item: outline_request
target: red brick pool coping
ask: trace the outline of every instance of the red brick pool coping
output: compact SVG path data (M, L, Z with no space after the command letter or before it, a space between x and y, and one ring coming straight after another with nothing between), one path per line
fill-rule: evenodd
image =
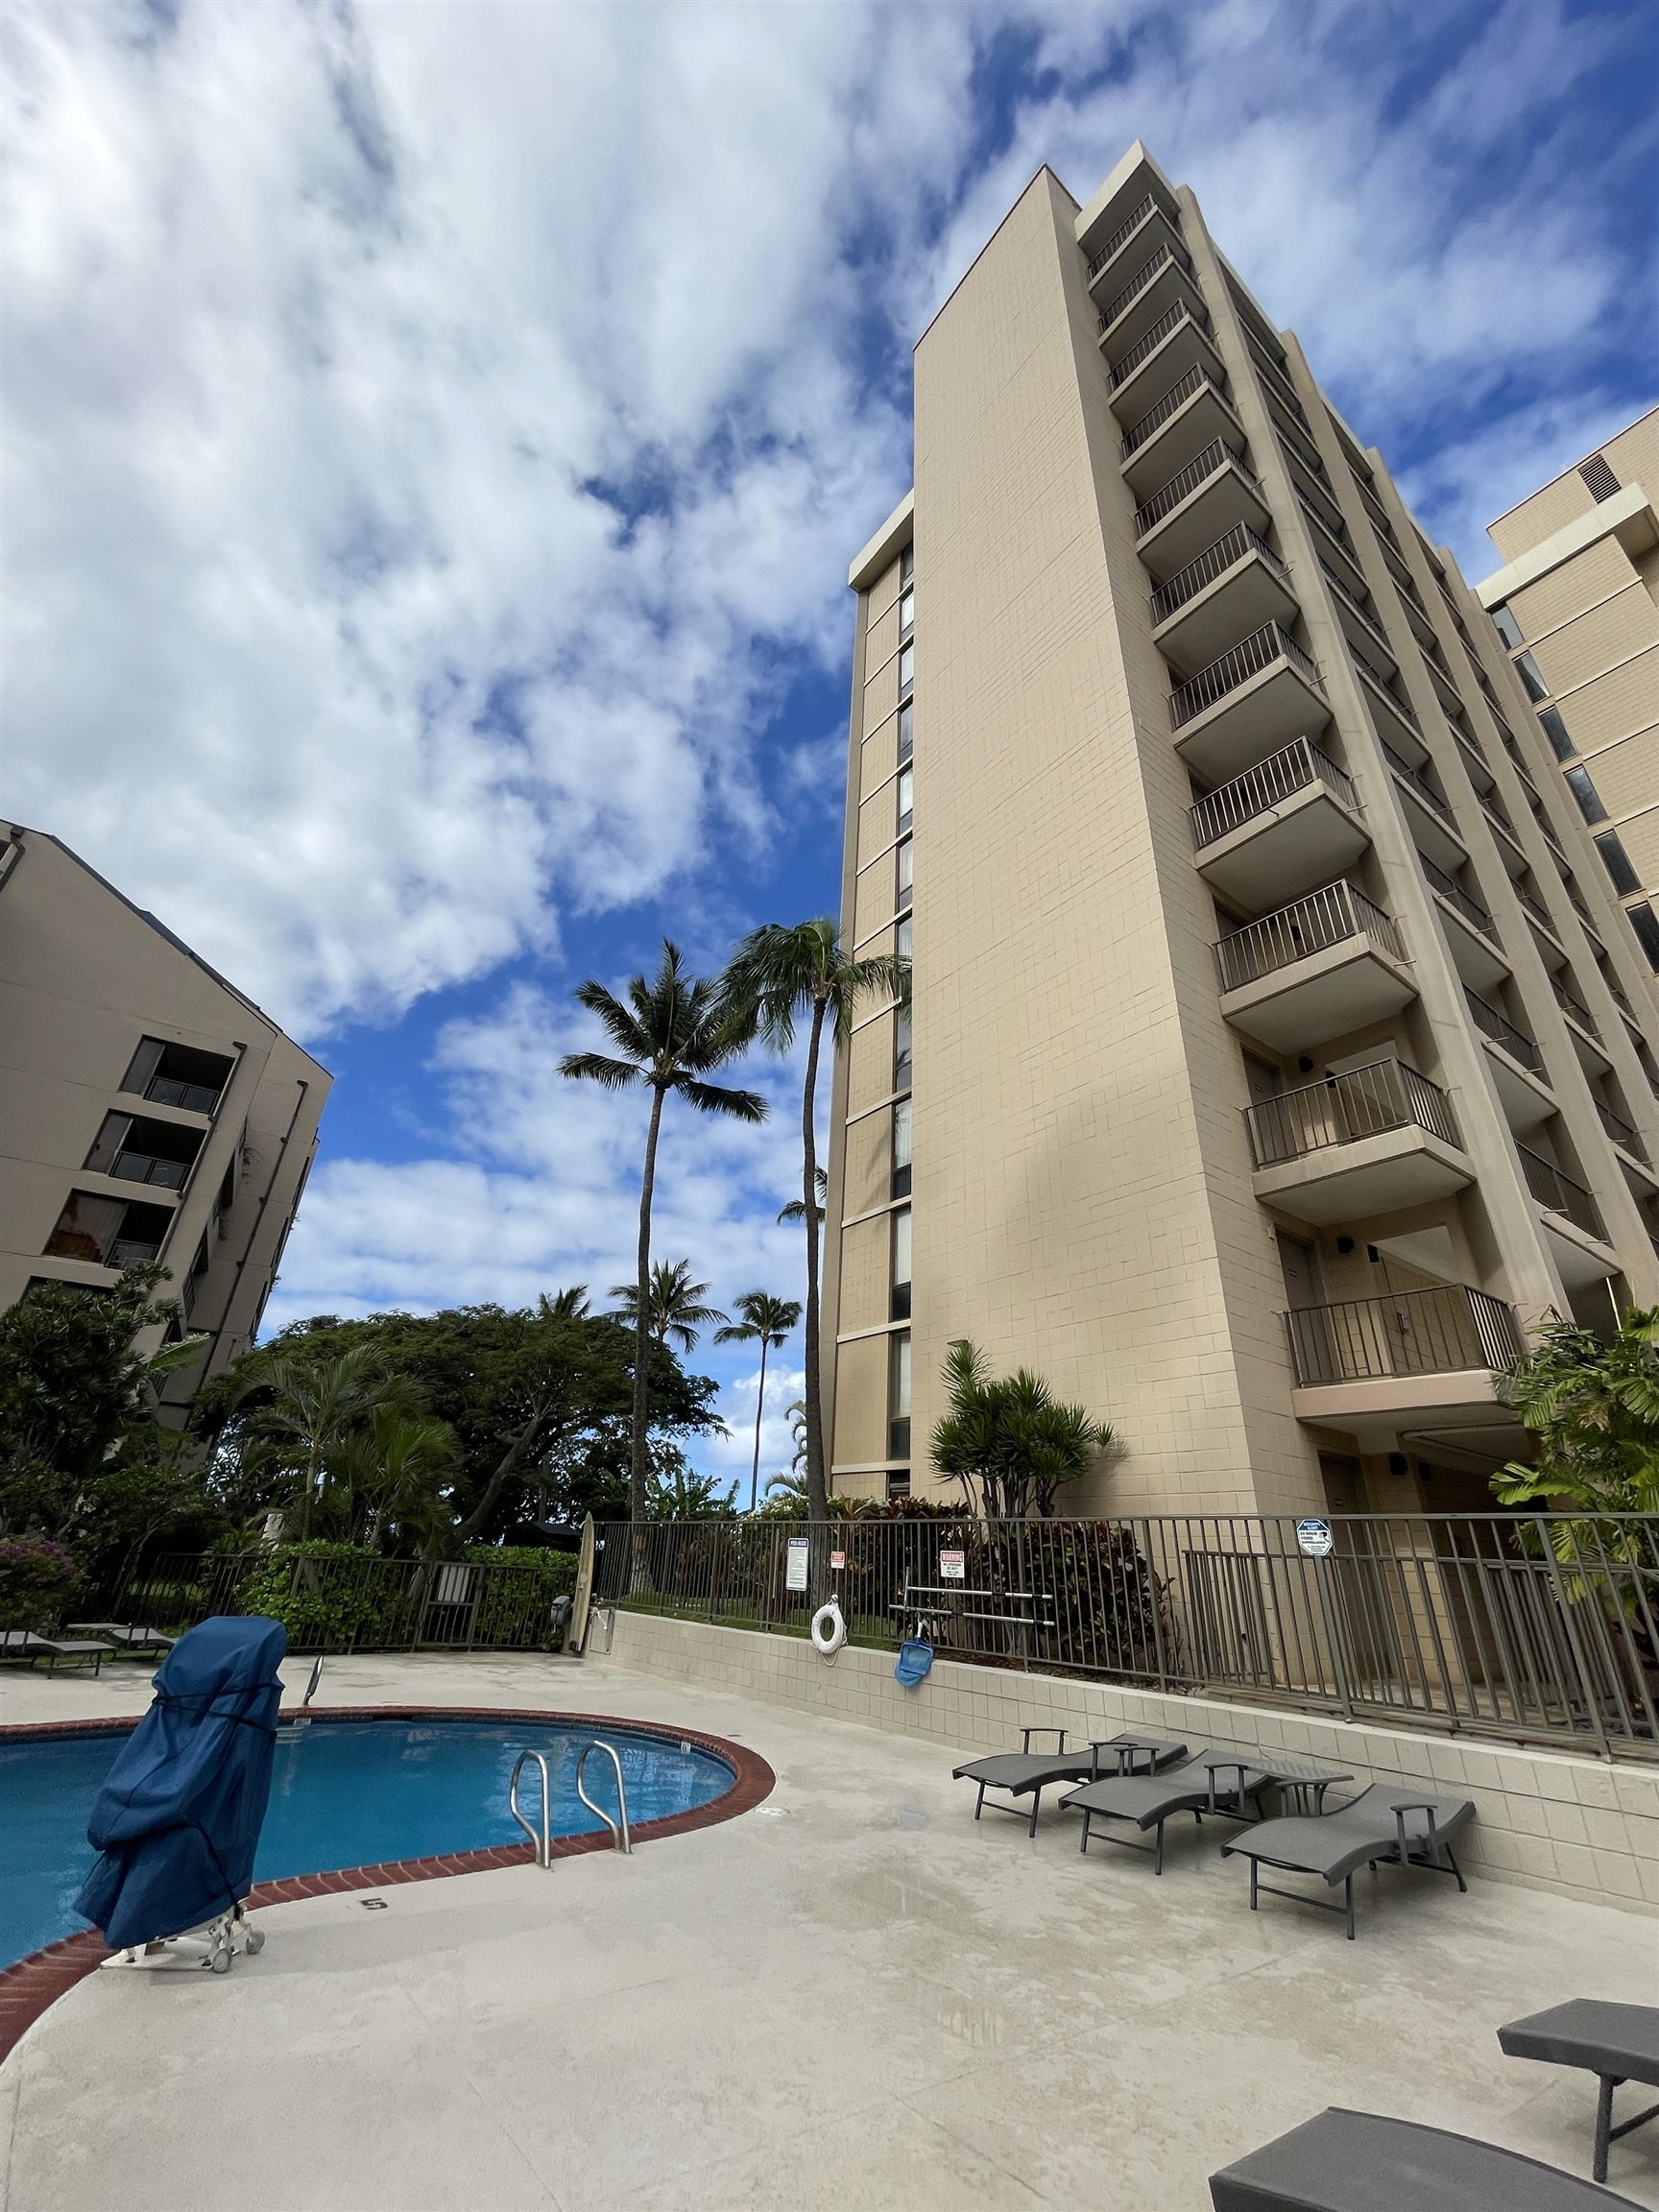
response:
M616 1717L545 1709L426 1705L401 1706L373 1705L284 1711L285 1719L476 1719L631 1731L708 1751L731 1767L736 1777L733 1788L704 1807L630 1826L632 1841L644 1842L717 1824L750 1811L771 1794L777 1777L765 1759L742 1745L700 1731ZM256 1884L247 1903L253 1908L535 1863L534 1848L525 1843L355 1867ZM60 1939L0 1971L0 2060L51 2004L113 1955L99 1933L90 1930ZM0 1727L0 1743L72 1735L129 1733L136 1719L100 1719ZM557 1859L613 1848L608 1832L552 1838L551 1856Z

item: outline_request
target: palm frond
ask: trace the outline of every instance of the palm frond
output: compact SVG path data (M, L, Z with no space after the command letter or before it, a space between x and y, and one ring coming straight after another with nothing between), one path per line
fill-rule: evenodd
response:
M709 1084L684 1075L671 1086L688 1104L701 1113L720 1115L753 1124L763 1122L769 1112L768 1100L757 1093Z
M579 1003L598 1018L618 1051L633 1061L648 1062L652 1056L650 1033L606 986L590 978L577 986L573 995ZM639 979L636 978L630 988L631 992L637 986Z
M647 1080L644 1070L630 1062L613 1059L597 1053L582 1052L564 1056L558 1064L562 1076L596 1082L606 1090L619 1091L634 1087Z

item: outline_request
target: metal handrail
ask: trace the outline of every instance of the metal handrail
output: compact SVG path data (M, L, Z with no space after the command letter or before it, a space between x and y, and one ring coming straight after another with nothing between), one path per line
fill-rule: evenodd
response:
M1277 554L1250 525L1241 523L1233 526L1151 595L1152 619L1156 627L1217 577L1254 552L1262 558L1288 589L1290 574Z
M1455 818L1448 802L1430 785L1423 771L1413 765L1384 737L1379 737L1382 748L1393 773L1407 783L1444 823L1456 831Z
M1643 1163L1649 1164L1649 1157L1640 1134L1600 1100L1596 1098L1595 1103L1604 1131L1611 1140Z
M1455 908L1457 912L1494 945L1498 944L1497 931L1490 912L1444 870L1419 851L1418 857L1426 878L1434 891Z
M152 1078L143 1094L147 1100L169 1105L181 1110L212 1116L222 1093L222 1087L217 1089L157 1074Z
M1355 886L1341 878L1223 937L1214 947L1223 991L1235 990L1330 947L1364 933L1377 939L1390 955L1403 961L1408 957L1395 921Z
M546 1756L538 1750L524 1749L518 1756L510 1780L509 1806L513 1817L529 1839L536 1853L536 1863L542 1868L550 1868L551 1855L550 1817L551 1787ZM540 1836L525 1817L518 1803L518 1783L523 1767L533 1760L539 1769L541 1783L541 1815Z
M1299 397L1281 367L1271 360L1266 350L1247 325L1243 325L1246 343L1262 373L1270 385L1280 388L1283 396L1306 425L1308 419Z
M1606 1241L1606 1230L1591 1192L1550 1162L1524 1145L1517 1145L1524 1175L1532 1196L1546 1211L1561 1214L1599 1241Z
M1086 281L1091 283L1107 265L1151 211L1160 210L1173 228L1177 220L1154 194L1149 192L1088 263Z
M193 1163L166 1159L132 1150L122 1149L116 1153L107 1172L118 1179L173 1190L182 1189Z
M1421 1374L1506 1369L1522 1353L1521 1339L1509 1306L1469 1285L1443 1286L1289 1310L1286 1316L1295 1378L1301 1387Z
M1299 670L1317 692L1324 696L1318 671L1314 661L1277 621L1271 621L1227 651L1172 692L1170 702L1173 728L1178 730L1279 660L1286 660Z
M1465 998L1477 1028L1501 1046L1520 1065L1536 1074L1544 1073L1542 1055L1536 1041L1516 1025L1498 1008L1465 985Z
M1170 335L1183 320L1189 321L1205 338L1209 337L1209 319L1207 313L1183 299L1159 319L1112 370L1112 387L1119 388L1152 352Z
M604 1740L596 1739L586 1743L578 1757L575 1774L576 1794L584 1805L605 1823L612 1836L614 1847L626 1855L632 1851L622 1768L620 1758L613 1745ZM610 1758L614 1771L617 1791L620 1826L586 1791L583 1786L583 1773L587 1760L594 1751L602 1751Z
M1572 992L1567 989L1555 975L1551 974L1551 990L1560 1008L1594 1040L1600 1042L1600 1034L1588 1011Z
M1372 488L1351 469L1351 472L1361 498L1373 521L1390 543L1398 546L1398 541L1390 518Z
M1518 901L1526 912L1541 926L1555 935L1556 926L1549 911L1533 893L1516 883L1513 887Z
M1315 553L1321 570L1332 588L1392 654L1385 632L1373 612L1365 606L1341 579L1323 556Z
M1262 1168L1402 1127L1416 1126L1455 1146L1462 1143L1447 1093L1403 1062L1387 1058L1257 1102L1243 1110L1255 1166Z
M1137 537L1142 537L1202 483L1231 462L1254 488L1258 483L1238 449L1224 438L1216 438L1135 511L1134 527Z
M1421 727L1414 709L1407 702L1400 697L1372 670L1361 657L1355 657L1353 663L1362 679L1413 732L1421 736Z
M1154 406L1124 434L1120 447L1120 458L1126 460L1147 441L1190 398L1205 386L1212 387L1219 397L1226 399L1225 380L1212 373L1206 363L1198 363L1187 372Z
M1102 335L1166 267L1177 267L1192 276L1192 265L1185 248L1166 240L1099 315L1098 332Z
M1189 809L1197 850L1267 811L1296 792L1319 782L1355 815L1362 812L1355 786L1347 773L1312 741L1304 736L1212 792Z

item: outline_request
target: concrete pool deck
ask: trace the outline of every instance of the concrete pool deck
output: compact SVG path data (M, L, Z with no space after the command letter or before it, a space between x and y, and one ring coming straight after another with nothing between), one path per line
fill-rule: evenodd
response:
M0 2206L7 2212L449 2212L529 2206L887 2208L906 2212L1043 2205L1203 2212L1208 2173L1331 2104L1382 2111L1479 2136L1588 2176L1594 2081L1502 2056L1497 2025L1573 1995L1652 2003L1659 1950L1649 1919L1542 1892L1386 1874L1360 1884L1358 1941L1344 1943L1338 1920L1271 1900L1250 1915L1241 1863L1219 1861L1211 1830L1172 1829L1166 1874L1110 1846L1080 1858L1072 1817L1046 1813L1034 1842L1007 1817L974 1821L950 1748L628 1671L612 1660L418 1656L331 1660L317 1705L444 1704L580 1711L696 1727L750 1746L777 1770L773 1796L736 1820L642 1846L631 1860L604 1854L397 1887L376 1912L349 1894L266 1909L267 1949L227 1976L94 1974L52 2007L0 2067ZM122 1662L100 1678L0 1677L0 1723L140 1713L151 1670ZM1614 2147L1609 2187L1659 2208L1659 2125Z

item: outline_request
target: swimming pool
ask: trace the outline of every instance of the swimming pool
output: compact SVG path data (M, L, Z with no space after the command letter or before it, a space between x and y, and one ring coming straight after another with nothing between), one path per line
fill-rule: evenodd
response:
M278 1740L270 1804L254 1866L257 1881L486 1849L525 1840L507 1809L510 1776L520 1750L535 1749L546 1756L552 1783L551 1832L558 1837L604 1831L604 1824L577 1800L573 1783L581 1746L600 1736L619 1751L632 1826L693 1812L731 1791L737 1776L726 1759L689 1741L612 1724L423 1716L316 1719ZM105 1731L0 1740L0 1967L87 1925L71 1909L93 1855L84 1837L88 1812L124 1739ZM584 1782L592 1798L614 1813L614 1776L603 1756L589 1761ZM539 1778L527 1770L520 1795L533 1823L539 1816Z

